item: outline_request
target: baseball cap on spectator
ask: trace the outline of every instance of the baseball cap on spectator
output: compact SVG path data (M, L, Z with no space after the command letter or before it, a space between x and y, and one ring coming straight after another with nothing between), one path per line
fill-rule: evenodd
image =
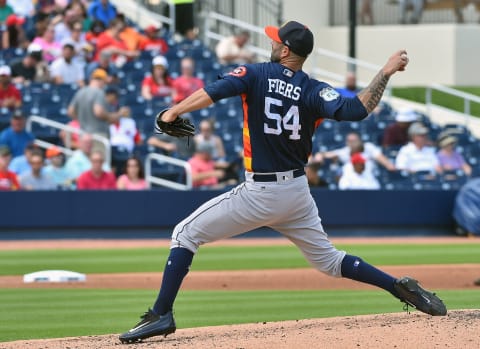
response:
M420 135L424 135L428 134L429 130L423 124L419 122L415 122L409 127L408 132L409 136Z
M314 39L313 34L307 26L295 21L288 21L280 27L268 26L264 28L266 35L273 40L283 44L290 48L291 51L302 57L307 57L312 52L314 44Z
M9 147L5 145L0 145L0 156L2 157L6 156L11 155L11 152Z
M55 146L51 146L53 147L48 148L46 152L46 158L51 158L62 154L62 153L58 147Z
M152 66L163 66L166 70L168 67L168 63L167 59L163 56L159 56L161 55L154 57L152 61Z
M148 26L144 29L145 34L146 33L154 33L159 31L160 29L160 28L154 25L150 25Z
M397 113L395 117L395 120L398 122L413 122L417 120L417 115L415 111L413 109L409 108L401 108Z
M438 144L440 148L443 148L449 145L457 143L457 138L452 135L448 134L444 135L442 135L439 137Z
M106 71L103 69L95 69L92 73L90 77L92 79L106 80L108 76Z
M25 18L14 15L16 14L12 14L8 16L5 21L6 26L8 26L23 25L25 22Z
M362 155L363 154L356 152L358 153L354 153L351 157L351 163L354 164L365 164L366 160Z
M0 77L1 75L10 76L11 74L11 70L9 66L7 65L2 65L4 66L0 66Z
M42 48L39 44L35 43L30 43L27 48L27 52L29 56L30 56L38 61L41 61L42 59Z
M21 109L18 109L14 110L14 111L12 115L13 118L18 118L16 119L24 118L26 117L24 113L23 113Z

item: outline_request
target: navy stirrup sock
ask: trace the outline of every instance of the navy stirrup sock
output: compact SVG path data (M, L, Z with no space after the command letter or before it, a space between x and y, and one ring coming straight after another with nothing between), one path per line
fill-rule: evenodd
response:
M394 283L396 279L364 261L359 257L353 256L347 254L344 258L341 265L341 272L343 277L366 283L379 287L389 292L399 299L399 297L394 288Z
M193 259L194 253L184 248L172 248L165 267L160 291L152 310L157 314L162 315L172 310L173 304L179 289L184 278L188 272Z

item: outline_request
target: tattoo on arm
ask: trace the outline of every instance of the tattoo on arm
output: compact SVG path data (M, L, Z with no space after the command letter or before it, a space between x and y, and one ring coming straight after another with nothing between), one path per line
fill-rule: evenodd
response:
M384 71L380 71L366 88L359 92L358 97L369 113L373 111L378 104L388 83L389 77L382 72Z

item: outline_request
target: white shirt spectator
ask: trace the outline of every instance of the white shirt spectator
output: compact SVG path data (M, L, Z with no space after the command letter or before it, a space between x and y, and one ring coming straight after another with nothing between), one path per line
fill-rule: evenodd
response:
M339 181L339 189L344 190L376 190L380 189L380 184L370 171L365 170L360 174L355 172L351 166L349 170L345 170Z
M60 57L53 61L50 67L50 74L51 78L62 77L63 83L68 84L72 84L77 83L85 79L84 70L82 65L74 60L69 63L62 57Z
M438 165L438 160L436 156L435 150L433 147L425 146L420 149L411 142L401 148L396 158L395 164L397 169L410 171L411 172L424 171L428 171L435 172L436 168Z
M363 144L365 150L361 153L363 158L365 158L366 162L370 162L373 164L375 160L381 153L381 149L369 141ZM346 146L338 149L332 150L332 152L336 154L339 160L343 164L350 163L351 151L350 147Z
M7 3L10 7L11 6L15 14L22 17L31 17L34 13L34 8L33 1L31 0L8 0Z
M254 58L254 54L243 46L240 46L237 42L237 36L232 36L230 37L226 37L219 41L216 47L216 54L221 64L241 64L248 63L252 62Z
M122 147L126 149L130 152L132 152L135 145L135 138L138 132L136 126L136 124L134 120L130 118L120 118L118 123L112 124L110 126L110 142L112 146Z

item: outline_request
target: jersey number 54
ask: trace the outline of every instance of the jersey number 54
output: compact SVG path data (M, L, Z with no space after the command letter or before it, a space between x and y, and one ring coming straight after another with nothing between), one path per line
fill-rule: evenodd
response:
M288 138L294 140L299 140L301 136L300 137L299 130L301 129L298 106L292 105L284 116L281 115L272 111L272 105L280 107L283 107L282 100L276 99L277 98L265 97L265 107L264 111L267 118L274 121L273 127L266 122L264 124L264 133L269 134L280 135L285 130L291 131L291 133Z

